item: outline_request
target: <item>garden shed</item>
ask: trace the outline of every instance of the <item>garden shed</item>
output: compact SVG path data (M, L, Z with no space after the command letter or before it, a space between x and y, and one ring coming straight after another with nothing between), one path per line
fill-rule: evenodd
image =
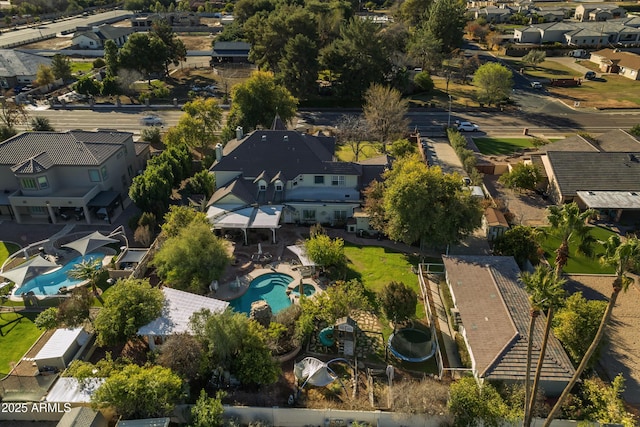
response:
M42 348L37 354L34 360L39 370L45 367L55 367L62 370L66 368L70 362L74 359L79 350L84 347L89 340L90 334L84 331L82 327L72 329L57 329Z

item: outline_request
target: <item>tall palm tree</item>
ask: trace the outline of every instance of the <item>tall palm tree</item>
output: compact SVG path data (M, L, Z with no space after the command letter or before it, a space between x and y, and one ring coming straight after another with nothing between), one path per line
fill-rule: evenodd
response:
M636 236L632 237L621 243L619 235L613 235L604 244L605 252L601 260L604 263L615 267L616 272L616 276L612 283L612 293L611 295L597 332L591 344L582 359L573 376L567 385L545 421L543 427L548 427L556 416L571 390L580 377L594 353L604 335L605 328L610 321L613 308L615 306L617 298L621 291L626 292L630 284L634 282L634 278L630 277L626 274L629 270L637 270L640 266L640 242Z
M102 262L99 258L95 260L84 260L77 264L67 273L68 277L78 280L88 280L92 288L93 295L97 297L97 280L102 270Z
M544 361L553 315L554 309L561 304L565 293L563 286L566 281L558 278L552 270L545 266L539 265L533 273L522 273L520 277L530 295L531 308L530 312L531 316L529 328L527 355L527 364L525 382L525 402L524 427L530 426L540 377ZM537 366L532 387L530 387L530 378L533 338L536 320L539 315L540 310L546 310L547 318Z
M582 212L576 203L572 202L561 206L549 206L547 218L552 227L552 233L559 235L561 239L561 243L559 247L556 251L555 268L556 276L560 276L569 259L569 243L573 236L579 238L578 252L588 255L592 254L592 247L596 240L589 234L590 228L586 223L587 220L594 217L596 213L593 209L588 209Z

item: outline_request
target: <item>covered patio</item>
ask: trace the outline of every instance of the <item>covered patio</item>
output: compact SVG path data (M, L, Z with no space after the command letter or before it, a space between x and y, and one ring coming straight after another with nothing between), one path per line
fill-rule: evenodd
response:
M212 224L214 229L219 230L242 230L244 245L248 245L247 229L269 229L272 233L272 243L276 244L276 231L280 226L280 219L283 207L282 205L244 206L211 206L207 212L207 217Z

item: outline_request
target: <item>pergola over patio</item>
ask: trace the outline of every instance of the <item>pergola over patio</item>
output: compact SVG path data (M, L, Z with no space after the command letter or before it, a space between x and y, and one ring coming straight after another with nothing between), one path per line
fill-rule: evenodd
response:
M640 191L577 191L576 193L583 205L588 208L595 209L604 213L608 213L614 221L620 221L622 216L623 212L633 212L636 217L640 212Z
M248 245L247 230L252 229L269 229L272 233L272 242L276 244L276 230L280 227L279 223L283 207L282 205L244 206L221 206L211 206L207 212L207 217L212 224L214 229L238 229L243 232L244 244Z

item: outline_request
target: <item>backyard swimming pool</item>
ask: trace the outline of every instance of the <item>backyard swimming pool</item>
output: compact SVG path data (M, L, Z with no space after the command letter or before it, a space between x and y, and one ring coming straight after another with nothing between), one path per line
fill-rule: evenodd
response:
M40 296L49 295L56 295L59 291L61 287L65 287L70 288L82 282L81 280L71 279L66 275L75 265L87 260L93 261L104 258L104 254L96 253L91 253L83 256L79 256L71 260L59 269L46 274L42 274L26 282L15 291L15 295L21 295L31 291L36 295Z
M282 273L268 273L259 276L251 281L249 288L245 294L240 297L230 301L230 305L237 311L249 314L251 310L252 301L265 300L270 306L274 314L291 305L290 299L286 292L289 284L293 281L293 277Z

